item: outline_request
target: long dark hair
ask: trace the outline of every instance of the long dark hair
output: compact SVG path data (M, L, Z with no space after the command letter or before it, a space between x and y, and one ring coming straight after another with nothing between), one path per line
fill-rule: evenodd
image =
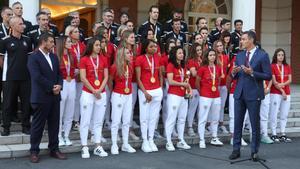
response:
M177 51L180 49L184 50L183 49L181 46L176 46L172 48L169 55L169 62L173 64L176 68L180 68L178 67L181 66L181 68L184 68L185 66L185 55L183 59L183 61L182 59L180 65L177 63L177 57L176 59Z
M215 52L215 56L217 53L214 49L209 49L205 51L203 57L202 62L202 66L206 66L209 65L209 61L208 56L210 52ZM217 65L217 55L216 58L214 62L215 65Z
M56 41L56 53L61 64L62 63L63 63L62 61L63 59L65 47L66 42L69 37L65 36L61 36L57 38ZM67 51L67 54L69 57L71 65L73 65L74 64L73 57L72 58L71 53L68 49Z
M141 55L146 54L146 50L150 43L154 43L157 44L157 42L153 40L149 39L145 39L144 41L143 39L142 46Z
M164 49L165 54L168 55L170 53L169 48L170 44L173 43L174 43L176 47L176 39L174 38L168 38L166 43Z
M86 49L83 55L84 56L85 56L89 57L93 52L93 48L96 41L100 41L101 44L101 39L102 41L101 37L94 37L90 39L89 39L87 43Z
M197 43L193 43L193 44L190 49L188 59L196 59L198 57L197 52L197 50L196 50L198 46L200 46L202 51L202 53L201 60L203 56L203 48L201 44Z
M282 51L284 55L284 58L282 63L283 65L287 65L286 58L286 54L284 50L285 49L279 48L278 47L275 51L275 52L272 59L272 64L276 64L277 62L277 57L278 53Z

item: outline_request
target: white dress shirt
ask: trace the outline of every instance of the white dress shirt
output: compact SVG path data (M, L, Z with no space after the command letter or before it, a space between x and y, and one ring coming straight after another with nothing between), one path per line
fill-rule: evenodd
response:
M50 57L48 52L47 54L43 52L44 51L39 48L40 52L43 54L51 68L53 71L53 68L52 63Z

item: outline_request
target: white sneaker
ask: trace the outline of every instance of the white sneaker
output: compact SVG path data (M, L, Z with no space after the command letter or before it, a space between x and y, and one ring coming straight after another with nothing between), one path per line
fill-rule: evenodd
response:
M241 139L241 145L243 146L247 146L248 144L242 137Z
M65 146L66 145L65 141L63 137L59 137L59 146Z
M146 153L152 152L151 148L150 147L149 142L146 140L144 140L142 144L141 150Z
M184 141L177 142L176 147L182 149L190 149L191 147L183 140Z
M104 150L102 146L98 146L98 147L94 149L94 155L100 156L101 157L105 157L109 155L104 151Z
M168 143L166 145L166 150L169 151L175 151L175 148L172 142Z
M137 151L129 144L123 144L121 148L122 151L130 153L134 153Z
M81 151L81 157L84 158L90 158L89 148L86 146L84 146Z
M149 145L152 152L157 152L158 150L157 146L156 145L153 140L151 141L149 141Z
M134 121L133 120L132 127L132 128L136 129L141 127Z
M219 129L220 133L224 134L228 134L229 132L228 131L224 125L220 126L219 125Z
M205 140L200 140L199 144L199 148L203 149L207 147L206 146Z
M214 139L213 137L210 143L212 145L218 146L222 146L224 144L218 139L220 138L215 137Z
M119 150L117 149L119 149L117 144L112 144L111 149L111 154L115 155L119 154Z
M71 146L72 144L72 143L69 138L65 138L65 145L67 146Z
M139 140L139 137L135 135L135 134L132 130L131 132L130 130L129 135L131 139L136 141Z
M197 136L196 135L193 128L191 127L189 127L188 130L188 136L193 137Z

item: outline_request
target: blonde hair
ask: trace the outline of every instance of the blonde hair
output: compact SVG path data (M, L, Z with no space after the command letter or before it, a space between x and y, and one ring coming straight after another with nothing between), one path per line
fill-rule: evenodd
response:
M128 29L124 30L122 34L120 43L120 47L122 47L129 48L127 47L128 43L127 45L127 40L131 34L134 34L134 32L130 30L126 30ZM133 56L136 56L137 45L135 44L133 45L131 45L131 49L133 53Z
M63 35L67 36L71 36L70 35L75 29L79 29L77 27L70 25L68 26L67 26L65 30L65 34Z
M120 77L124 75L125 73L125 60L126 50L129 50L124 47L121 47L117 49L117 54L115 64L116 62L117 73Z

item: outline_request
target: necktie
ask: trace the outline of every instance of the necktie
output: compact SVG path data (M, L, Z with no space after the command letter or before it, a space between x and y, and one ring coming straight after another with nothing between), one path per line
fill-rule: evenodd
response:
M249 64L250 55L250 52L247 52L246 55L245 66L247 67L251 66Z

